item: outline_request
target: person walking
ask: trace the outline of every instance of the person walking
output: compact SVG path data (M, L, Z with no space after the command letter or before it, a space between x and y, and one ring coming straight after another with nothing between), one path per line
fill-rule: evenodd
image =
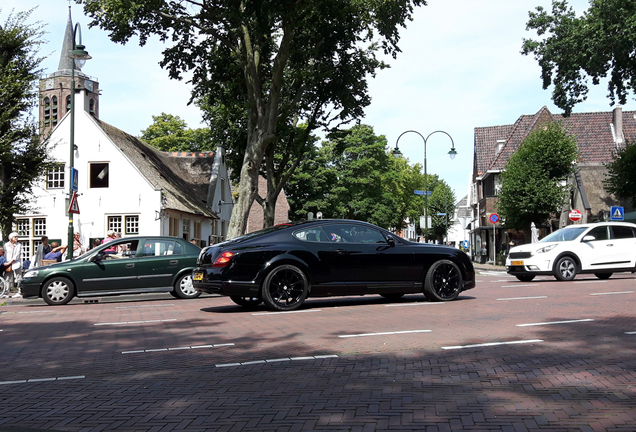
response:
M22 249L21 245L18 241L18 232L13 232L9 234L9 242L4 244L6 259L7 259L5 271L5 280L9 285L9 289L14 290L17 286L17 292L13 297L20 297L19 285L21 281L22 265Z

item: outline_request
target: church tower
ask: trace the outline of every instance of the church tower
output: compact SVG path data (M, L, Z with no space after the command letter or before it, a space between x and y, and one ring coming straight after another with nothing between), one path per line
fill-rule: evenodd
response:
M40 131L43 136L48 135L57 125L64 115L70 111L71 99L71 80L73 61L69 56L74 46L74 30L71 15L71 10L69 5L69 14L57 71L41 78L39 86L40 102L39 116L40 124ZM83 108L96 118L99 118L99 84L96 79L83 73L78 61L75 61L75 110Z

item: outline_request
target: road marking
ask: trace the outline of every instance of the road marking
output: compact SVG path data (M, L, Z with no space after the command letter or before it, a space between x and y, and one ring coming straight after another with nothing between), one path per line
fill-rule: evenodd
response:
M94 326L113 325L137 324L146 323L153 323L162 322L177 321L177 319L165 319L161 320L154 320L140 321L122 322L100 323L95 323Z
M409 330L407 331L401 331L385 332L369 333L363 334L341 335L337 336L340 338L364 337L369 336L393 335L399 334L420 333L432 332L432 330Z
M632 334L636 334L636 331L632 331L634 332L625 332L625 334L632 335Z
M216 364L215 367L223 367L242 366L256 364L262 364L278 362L293 361L299 361L320 359L333 358L338 358L338 355L320 355L316 356L297 357L287 358L269 359L263 360L259 360L246 362L242 362L223 364Z
M536 299L549 298L546 296L535 296L533 297L525 297L509 298L505 298L495 299L499 301L510 300L519 300L532 299Z
M515 284L517 285L512 285L500 286L503 288L512 288L521 287L536 286L536 284Z
M42 310L44 311L26 311L16 312L21 314L28 313L52 313L56 311Z
M544 325L561 324L573 323L584 322L590 322L595 320L593 319L582 319L580 320L571 320L563 321L549 322L537 323L521 324L515 325L519 327L536 326Z
M142 353L161 352L183 350L195 349L208 348L212 348L230 346L234 346L234 343L226 343L224 344L213 344L197 346L189 346L170 348L151 349L141 350L124 351L120 354L131 354Z
M415 302L413 303L407 303L393 304L385 305L385 307L394 307L411 306L432 305L440 305L447 304L444 302Z
M589 294L590 296L601 295L621 294L634 293L634 291L633 291L626 291L622 292L611 292L595 293Z
M606 283L609 281L601 280L592 280L590 281L583 281L573 282L576 284L580 284L597 283Z
M441 348L447 350L454 349L459 349L479 347L486 347L502 345L521 344L530 343L534 343L543 342L543 340L536 339L534 340L523 340L519 341L499 342L488 343L478 344L459 346L453 346L443 347Z
M493 282L509 282L511 278L503 280L497 280Z
M254 314L250 314L254 316L261 315L270 315L285 314L302 313L315 312L319 312L322 310L318 309L312 309L310 310L290 311L272 312L252 313Z
M9 384L13 384L33 382L46 382L59 380L82 379L86 377L83 375L81 376L58 377L54 378L38 378L21 380L9 381L2 381L1 380L0 385Z
M175 306L173 305L175 304L163 304L161 305L152 305L132 306L126 306L114 307L117 309L139 308L161 307Z

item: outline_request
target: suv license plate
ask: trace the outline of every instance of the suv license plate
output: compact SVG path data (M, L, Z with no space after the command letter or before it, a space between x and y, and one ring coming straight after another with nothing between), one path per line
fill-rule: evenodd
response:
M512 261L511 265L512 264L514 266L522 266L524 265L524 261L520 260L522 261Z

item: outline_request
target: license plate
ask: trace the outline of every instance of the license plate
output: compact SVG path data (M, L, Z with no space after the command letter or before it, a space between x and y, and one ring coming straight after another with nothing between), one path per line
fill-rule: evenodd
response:
M524 265L524 261L520 260L522 261L512 261L512 265L515 266L522 266Z
M203 273L201 272L198 272L194 273L193 279L196 281L200 281L203 280Z

